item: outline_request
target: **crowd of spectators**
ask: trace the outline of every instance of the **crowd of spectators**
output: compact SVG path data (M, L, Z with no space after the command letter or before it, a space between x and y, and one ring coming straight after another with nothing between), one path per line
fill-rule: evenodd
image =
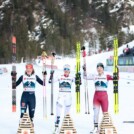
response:
M123 57L134 56L134 47L130 48L127 44L126 46L127 47L123 49L123 53L118 57Z

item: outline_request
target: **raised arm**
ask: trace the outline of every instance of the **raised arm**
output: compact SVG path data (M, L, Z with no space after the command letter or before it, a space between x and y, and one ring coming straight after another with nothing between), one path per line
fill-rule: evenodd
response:
M107 80L113 80L113 76L111 75L107 75Z
M16 87L21 83L23 79L23 75L21 76L20 76L16 83Z
M111 75L107 75L107 80L113 80L113 76ZM119 68L117 66L117 71L118 75L117 76L119 81Z
M60 79L59 76L56 75L55 77L54 76L52 76L53 74L51 74L50 78L49 78L49 81L47 82L52 83L52 79L53 79L53 83L58 82ZM52 78L52 77L54 77Z
M113 76L111 75L107 75L107 80L110 81L108 80L113 80ZM119 79L119 74L118 76L118 81Z
M36 75L36 81L41 85L43 85L43 81Z

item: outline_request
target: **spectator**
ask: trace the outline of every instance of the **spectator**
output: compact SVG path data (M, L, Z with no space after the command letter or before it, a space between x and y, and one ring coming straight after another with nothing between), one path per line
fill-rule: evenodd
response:
M131 54L130 53L130 49L128 45L128 43L126 47L123 51L124 56Z
M131 50L132 55L134 56L134 45L133 48Z

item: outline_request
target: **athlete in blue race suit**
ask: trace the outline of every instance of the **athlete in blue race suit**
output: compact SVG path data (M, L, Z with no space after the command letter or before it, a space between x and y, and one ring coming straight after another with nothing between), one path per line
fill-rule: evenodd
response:
M20 117L22 118L27 109L28 106L29 110L29 115L32 122L33 122L34 115L35 111L36 104L35 91L36 85L36 81L41 85L43 85L43 81L36 75L35 74L33 67L33 65L31 64L27 64L26 66L26 70L24 75L20 76L20 77L16 83L16 87L17 86L22 82L23 83L23 87L24 91L23 91L20 104L21 108L21 113Z

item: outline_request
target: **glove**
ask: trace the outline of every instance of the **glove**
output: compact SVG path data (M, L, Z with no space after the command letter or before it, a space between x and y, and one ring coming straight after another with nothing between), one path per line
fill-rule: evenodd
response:
M51 83L52 83L52 80L50 78L48 82Z
M47 76L47 71L45 71L41 73L45 76L46 74Z
M51 70L50 74L53 75L54 74L54 70Z
M56 53L54 52L52 52L53 57L55 57Z
M54 72L54 70L51 70L50 74L49 83L52 83L52 79Z
M86 70L86 65L84 63L83 68L84 73Z
M81 85L82 84L81 81L81 73L79 71L76 75L75 80L75 84L77 84Z
M11 71L11 76L16 76L18 74L14 71Z
M82 83L81 82L81 78L77 79L76 77L75 79L75 83L77 86L77 84L81 85Z
M82 45L81 50L85 50L85 46L83 46Z

